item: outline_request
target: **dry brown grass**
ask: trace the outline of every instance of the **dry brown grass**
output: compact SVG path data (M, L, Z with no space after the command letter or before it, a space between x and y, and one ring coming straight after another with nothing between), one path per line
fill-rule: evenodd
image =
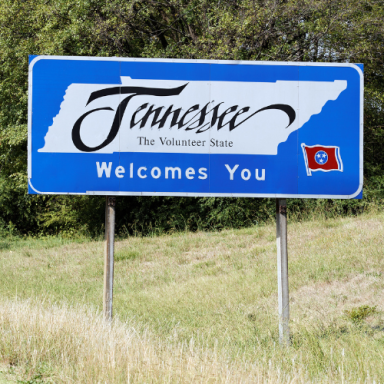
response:
M365 305L376 307L378 311L384 312L384 293L381 281L377 272L367 272L364 274L352 275L348 278L339 281L327 282L321 282L311 285L303 286L292 294L290 298L292 311L295 318L300 319L306 317L310 320L315 320L322 318L326 322L330 324L343 315L348 310L354 307Z
M160 340L147 332L138 333L134 327L115 320L112 325L104 321L98 313L82 308L73 308L53 306L40 308L28 302L5 301L0 304L0 320L2 336L1 344L2 354L8 356L3 362L3 366L17 366L21 363L25 369L24 375L29 376L30 384L39 377L35 372L40 372L44 380L56 383L204 383L213 382L230 383L281 382L303 382L303 377L292 378L268 367L262 368L257 362L244 364L230 362L214 350L203 350L195 347L193 340L176 346ZM8 379L12 381L12 374L8 374Z

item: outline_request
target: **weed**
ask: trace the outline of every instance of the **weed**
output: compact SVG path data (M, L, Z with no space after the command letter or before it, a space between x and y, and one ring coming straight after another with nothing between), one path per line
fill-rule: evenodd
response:
M44 383L43 379L43 375L39 373L39 374L34 375L31 379L27 380L17 380L17 383L22 384L42 384Z
M117 251L114 256L114 259L116 262L128 260L134 260L140 257L140 253L138 251L132 250L119 250L121 251Z
M372 307L367 305L363 305L349 310L345 310L344 313L348 319L349 319L355 323L359 323L367 317L376 313L377 311L376 306Z
M375 277L378 278L382 276L382 273L380 272L367 272L366 275L367 276Z
M194 269L203 269L215 266L216 264L217 263L213 260L209 260L207 261L201 262L194 265Z
M6 250L10 249L10 244L9 242L1 241L0 244L0 250Z

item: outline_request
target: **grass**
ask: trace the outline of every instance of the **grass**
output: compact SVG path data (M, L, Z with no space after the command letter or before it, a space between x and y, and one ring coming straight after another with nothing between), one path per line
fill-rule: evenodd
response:
M114 302L115 322L111 328L101 318L103 279L103 242L55 239L0 240L0 360L8 378L34 382L114 383L139 382L251 382L384 382L384 279L383 237L384 215L372 213L353 218L290 223L288 229L291 320L291 345L287 350L278 346L275 225L217 232L180 233L155 237L130 237L116 243Z

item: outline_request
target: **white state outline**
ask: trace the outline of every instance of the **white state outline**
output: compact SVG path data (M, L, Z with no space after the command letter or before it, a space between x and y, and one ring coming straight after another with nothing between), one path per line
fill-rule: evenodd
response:
M343 164L340 153L340 147L338 146L327 146L318 144L311 146L304 144L306 143L301 143L301 145L305 162L306 169L307 173L307 176L312 176L311 172L315 172L320 171L324 172L337 171L343 172ZM308 161L307 154L305 150L305 147L310 148L318 147L329 148L336 148L337 150L335 156L336 156L336 160L340 169L329 169L331 170L318 169L312 170L308 165ZM320 165L322 164L317 163Z
M211 197L253 197L280 198L284 197L289 198L322 198L351 199L359 195L362 190L363 184L363 119L364 113L363 109L364 97L364 75L361 69L356 64L348 63L326 63L304 62L248 61L236 60L207 60L175 59L124 58L118 57L57 56L38 55L29 63L28 78L28 174L29 184L33 190L40 194L71 195L99 195L132 196L180 196ZM359 185L357 191L349 195L330 195L308 194L280 194L218 193L197 193L175 192L127 192L105 191L86 191L85 193L59 192L39 192L33 187L30 179L32 178L32 150L31 146L32 142L32 71L35 64L39 61L44 60L69 60L92 61L111 61L134 62L196 63L197 64L220 64L243 65L251 65L310 66L345 67L354 68L358 73L360 77L360 138Z

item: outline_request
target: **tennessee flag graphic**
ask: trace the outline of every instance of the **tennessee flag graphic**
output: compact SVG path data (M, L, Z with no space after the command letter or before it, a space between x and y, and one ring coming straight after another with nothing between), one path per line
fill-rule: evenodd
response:
M301 145L303 152L306 167L307 175L312 176L311 172L318 171L328 172L331 171L339 171L343 172L343 165L340 154L340 148L336 146L322 146L320 145L308 146L303 143Z

